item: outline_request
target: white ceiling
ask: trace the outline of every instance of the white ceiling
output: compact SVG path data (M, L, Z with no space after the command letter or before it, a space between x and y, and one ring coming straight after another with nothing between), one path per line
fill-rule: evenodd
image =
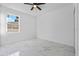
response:
M49 12L53 10L56 10L62 8L66 6L72 6L74 4L68 3L47 3L44 5L39 6L43 9L40 11L37 9L32 11L30 10L32 6L30 5L26 5L22 3L1 3L1 5L6 6L6 7L14 9L22 12L30 14L34 16L41 14L43 14Z

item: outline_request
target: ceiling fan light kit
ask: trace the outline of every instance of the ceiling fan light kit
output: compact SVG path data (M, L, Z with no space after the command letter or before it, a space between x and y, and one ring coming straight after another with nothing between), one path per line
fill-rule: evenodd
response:
M32 6L35 8L38 6L34 5Z

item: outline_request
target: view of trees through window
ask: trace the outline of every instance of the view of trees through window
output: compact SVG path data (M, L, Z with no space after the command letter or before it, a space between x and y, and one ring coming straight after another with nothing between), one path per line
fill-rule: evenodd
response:
M7 23L7 32L19 32L19 17L14 15L7 15L6 19Z

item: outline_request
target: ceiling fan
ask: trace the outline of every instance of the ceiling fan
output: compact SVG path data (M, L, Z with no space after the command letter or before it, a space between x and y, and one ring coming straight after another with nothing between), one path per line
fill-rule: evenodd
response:
M32 5L32 8L29 10L32 10L36 8L39 10L43 10L38 6L40 5L44 5L46 3L25 3L23 4Z

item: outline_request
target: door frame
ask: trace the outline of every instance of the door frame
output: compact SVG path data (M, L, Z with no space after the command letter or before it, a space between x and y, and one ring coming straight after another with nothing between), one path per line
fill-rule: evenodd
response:
M75 56L78 56L78 40L79 34L78 36L79 32L78 28L79 29L78 23L79 25L78 16L78 3L74 3L74 13L73 11L74 18L75 22L74 20L75 24L74 23L75 27L75 30L74 28L75 32L75 39L74 37L75 41Z

